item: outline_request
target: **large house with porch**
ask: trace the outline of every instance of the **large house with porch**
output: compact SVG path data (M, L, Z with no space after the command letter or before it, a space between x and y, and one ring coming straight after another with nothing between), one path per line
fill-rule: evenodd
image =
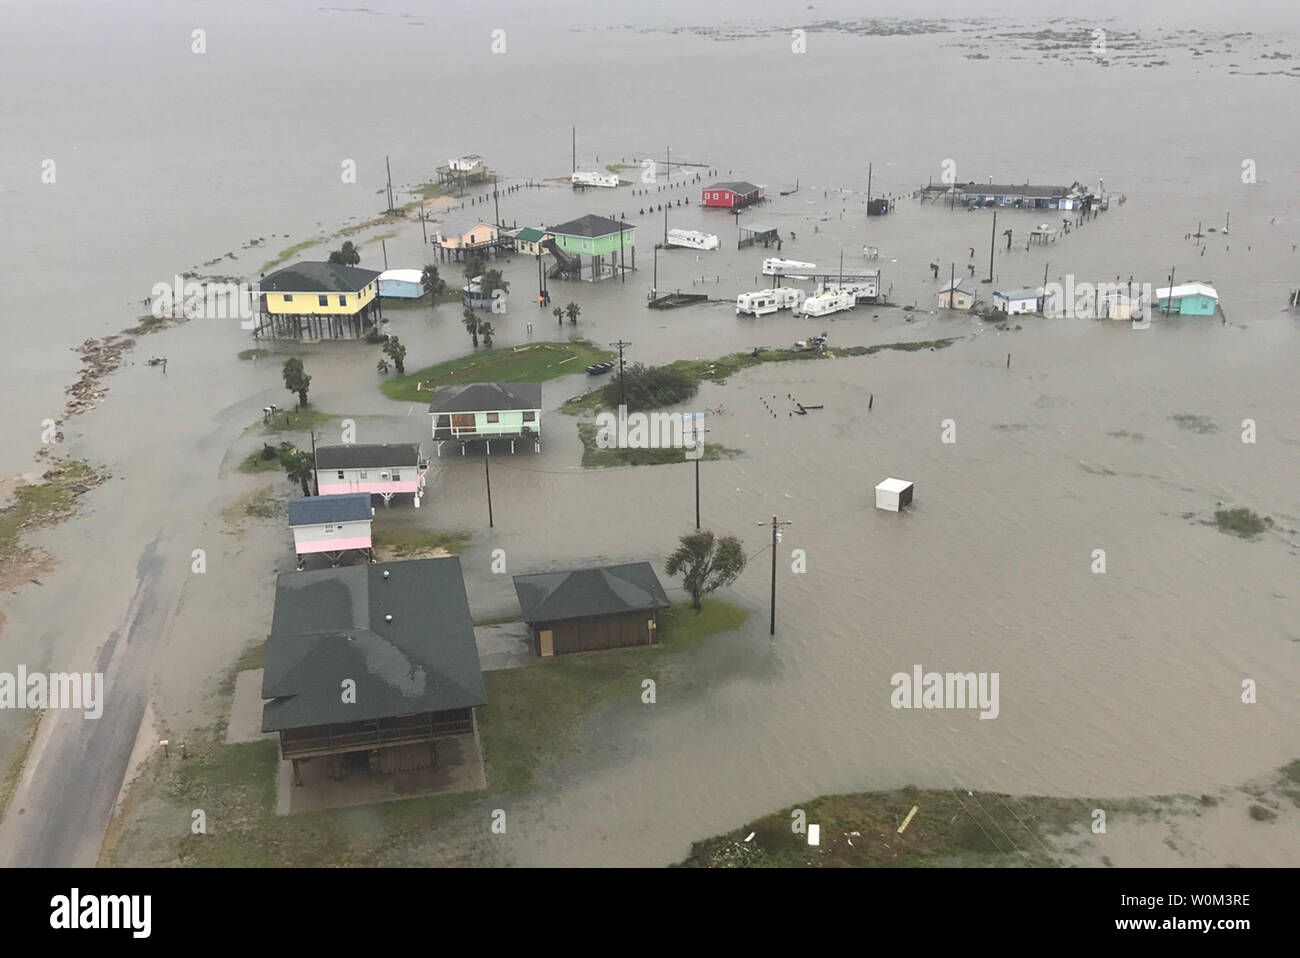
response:
M542 245L556 257L556 264L549 274L555 278L597 280L616 276L627 269L635 269L635 227L626 222L591 214L546 229L551 239L543 239Z
M413 495L415 508L419 507L425 488L428 465L417 442L396 444L350 444L317 446L315 454L316 478L319 495L326 496L353 493L364 493L382 496L387 506L395 494Z
M438 250L440 259L462 260L477 254L484 258L501 251L503 242L510 244L509 240L503 241L499 228L495 225L479 219L453 217L446 220L436 228L433 242Z
M371 328L377 328L382 321L378 283L379 272L354 266L324 262L302 262L275 271L261 279L259 285L259 315L256 321L254 336L311 340L361 338Z
M516 441L528 441L540 452L541 383L486 382L435 387L429 409L433 439L439 456L444 444L451 442L459 445L463 455L465 443L472 441L484 441L490 455L492 440L507 440L513 453Z
M438 766L449 758L469 756L481 766L475 731L475 711L487 701L459 558L452 556L281 574L277 580L273 621L267 644L262 689L262 732L278 733L281 757L292 764L294 785L303 786L305 770L316 781L353 774L384 775Z
M322 554L336 566L346 551L357 551L369 559L373 558L372 524L373 514L370 495L365 493L290 498L288 505L288 523L294 539L295 552L301 569L308 555Z

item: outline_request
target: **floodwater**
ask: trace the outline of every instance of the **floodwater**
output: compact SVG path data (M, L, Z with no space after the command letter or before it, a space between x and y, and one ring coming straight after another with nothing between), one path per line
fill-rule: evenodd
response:
M581 736L591 747L549 770L539 796L513 809L505 858L523 864L662 864L682 858L691 842L814 794L913 785L1056 795L1129 796L1229 789L1298 757L1300 638L1296 626L1300 419L1295 378L1300 319L1282 307L1300 278L1299 130L1290 122L1300 81L1281 52L1295 49L1295 12L1250 36L1231 38L1230 4L1208 10L1173 34L1113 10L1110 63L1026 41L1055 7L986 4L987 22L887 37L821 30L795 55L784 16L721 7L701 33L693 10L669 5L580 20L565 8L478 7L437 16L403 2L350 9L235 3L212 8L141 3L126 18L96 3L18 4L16 27L0 38L0 193L7 277L22 277L4 315L5 416L0 421L0 472L33 473L43 420L57 417L78 365L71 346L133 325L152 286L188 269L252 278L280 249L378 214L388 154L396 184L417 184L455 152L481 151L506 185L568 173L572 124L586 169L652 154L690 163L645 196L544 186L501 196L502 219L552 223L588 212L626 216L638 229L637 271L624 282L551 284L553 300L582 304L578 332L600 343L631 340L630 359L652 363L787 343L825 329L836 346L959 337L949 349L760 367L700 391L715 440L745 455L701 466L705 525L743 538L754 562L727 595L754 610L745 629L693 651L653 705L605 710ZM257 481L228 472L259 440L240 435L270 401L288 406L276 358L238 363L248 338L233 320L198 320L140 340L98 409L65 423L62 453L106 466L114 478L85 497L80 517L31 537L61 561L56 572L3 599L0 671L108 669L105 730L61 714L48 717L0 839L14 863L92 862L147 699L171 735L212 720L202 701L240 652L266 634L274 572L291 562L275 523L231 535L218 513ZM487 572L491 550L506 549L511 573L599 560L662 559L693 522L693 466L581 472L574 424L556 413L543 416L543 452L493 460L494 529L487 529L480 460L439 461L422 523L474 532L463 562L476 615L512 610L510 581ZM916 312L865 306L840 319L738 318L727 303L660 313L644 309L661 217L643 206L695 196L709 173L766 184L773 201L747 217L781 228L784 257L862 267L862 244L879 247L885 289ZM1225 317L1129 325L1029 318L1014 332L935 312L931 264L987 275L992 214L922 206L907 194L941 173L951 159L959 179L1096 183L1128 198L1044 248L1022 246L1028 229L1063 214L1000 211L993 289L1058 279L1214 282ZM301 346L317 408L357 417L361 439L424 439L427 417L378 394L372 346ZM656 285L728 298L754 287L763 250L736 251L731 217L682 205L668 225L719 233L723 250L661 252ZM924 669L1001 673L1000 716L890 708L890 675ZM468 349L457 306L389 313L413 369ZM506 266L517 297L496 324L500 344L552 337L551 317L528 302L536 272L522 256ZM1203 525L1220 502L1272 516L1276 530L1250 543ZM890 474L916 481L916 507L901 517L872 509L872 486ZM767 637L770 517L792 520L778 551L778 635ZM390 266L419 266L426 259L418 223L385 240ZM1295 862L1300 835L1283 821L1276 841L1240 865ZM900 196L893 216L865 221L867 163L874 195ZM288 51L275 40L310 15L314 49ZM0 760L15 749L23 716L0 712ZM544 384L548 408L588 385L578 375ZM788 395L826 409L791 417ZM807 551L807 573L790 572L790 550ZM342 75L330 50L366 67ZM505 29L506 53L490 54L492 30ZM1258 683L1258 702L1241 703L1243 680ZM206 53L191 53L192 30L206 30ZM205 550L207 573L191 573L193 549ZM357 161L358 183L340 181L344 161ZM1240 441L1244 419L1256 422L1257 442ZM56 161L56 182L40 182L44 160ZM851 19L832 4L814 20ZM142 363L165 354L167 374ZM382 265L374 242L362 265Z

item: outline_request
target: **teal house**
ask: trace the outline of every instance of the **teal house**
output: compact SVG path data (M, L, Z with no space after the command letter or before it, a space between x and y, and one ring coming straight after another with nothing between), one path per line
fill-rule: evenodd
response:
M595 215L589 215L546 229L554 238L556 262L550 273L551 277L596 280L617 276L627 269L635 269L635 227L627 223Z
M517 442L527 442L540 452L541 383L484 382L435 387L429 409L433 438L438 456L446 444L458 446L464 456L466 443L483 442L486 453L490 454L493 440L507 442L513 454Z
M1155 290L1155 298L1157 309L1160 313L1197 316L1214 316L1218 306L1218 293L1213 287L1204 283L1194 282Z

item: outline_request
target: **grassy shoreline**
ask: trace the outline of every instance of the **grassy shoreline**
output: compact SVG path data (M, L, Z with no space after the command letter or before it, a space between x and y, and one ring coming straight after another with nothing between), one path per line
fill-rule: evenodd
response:
M562 376L584 372L587 365L612 358L614 354L583 339L573 339L567 342L541 342L519 346L486 348L385 381L379 387L386 397L394 400L427 403L430 398L430 390L441 385L498 381L507 382L542 382Z

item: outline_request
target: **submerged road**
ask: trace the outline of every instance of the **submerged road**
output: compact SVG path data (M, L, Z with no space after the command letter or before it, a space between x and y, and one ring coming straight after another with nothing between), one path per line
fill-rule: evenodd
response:
M152 659L169 610L157 602L165 562L159 552L160 531L141 553L136 564L136 588L119 623L95 654L92 670L103 673L103 712L98 719L87 719L79 709L46 712L4 823L0 823L0 865L7 867L94 867L148 703Z

